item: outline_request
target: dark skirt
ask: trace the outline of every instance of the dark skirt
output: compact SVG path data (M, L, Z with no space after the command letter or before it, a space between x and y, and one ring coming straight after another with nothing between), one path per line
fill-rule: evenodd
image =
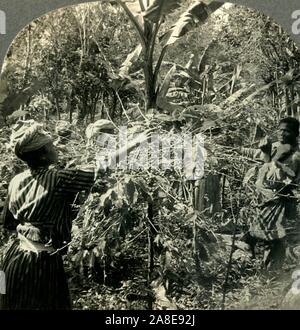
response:
M19 246L19 241L17 240L8 251L4 259L3 265L0 269L4 271L6 279L6 295L0 295L0 309L5 310L67 310L71 309L71 304L66 275L64 271L62 258L60 254L51 255L46 251L39 252L38 254L30 251L24 251Z

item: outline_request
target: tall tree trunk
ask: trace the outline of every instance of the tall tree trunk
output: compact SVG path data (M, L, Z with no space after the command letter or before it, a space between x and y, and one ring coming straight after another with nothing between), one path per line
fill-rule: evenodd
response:
M61 112L60 109L59 101L57 97L55 97L55 105L57 117L58 121L59 120L61 119L60 112Z
M225 202L225 195L226 179L226 175L223 175L222 178L222 187L221 202L221 207L224 208Z
M221 210L221 192L220 175L215 175L209 174L208 176L200 180L199 187L199 193L197 197L196 195L197 200L196 204L199 211L203 211L206 209L210 209L204 213L209 215L213 215Z
M23 88L27 85L28 81L28 77L29 73L31 60L32 50L32 28L31 24L29 24L27 30L27 45L26 54L25 65L25 69L23 78L23 82L22 84Z

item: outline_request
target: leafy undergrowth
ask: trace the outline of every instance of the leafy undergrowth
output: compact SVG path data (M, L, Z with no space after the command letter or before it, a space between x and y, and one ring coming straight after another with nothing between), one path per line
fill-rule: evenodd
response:
M291 276L287 274L284 274L280 276L276 275L269 274L267 275L256 275L252 277L247 278L244 282L244 286L242 289L236 290L228 294L228 298L227 309L237 309L258 310L283 309L284 307L282 304L287 288L291 283Z
M291 286L292 280L292 272L285 270L281 274L275 273L267 273L269 274L258 273L252 276L245 277L240 280L238 288L233 289L229 289L226 295L226 300L224 308L227 310L276 310L289 309L292 307L284 305L284 298ZM116 289L91 282L84 288L79 290L77 286L71 281L70 283L74 309L82 310L146 310L148 307L146 300L135 299L133 295L129 297L124 294L124 290L126 283L120 288ZM172 309L184 310L215 309L222 309L222 292L212 287L211 291L199 286L191 286L184 289L186 293L182 293L177 299L173 299L174 304ZM152 309L164 309L154 304ZM299 309L300 306L293 306L294 309Z
M155 173L145 170L135 171L118 169L107 174L93 188L89 196L78 193L72 205L77 215L73 222L73 237L65 263L75 310L164 309L283 309L282 301L291 283L291 270L281 274L265 273L261 272L259 262L252 260L247 247L242 241L237 240L227 282L226 278L232 245L232 235L235 222L238 235L243 233L245 219L249 218L249 213L241 212L243 205L247 210L255 209L246 204L245 190L233 180L228 180L224 188L223 208L213 216L206 210L196 210L193 204L193 196L198 188L195 183L182 180L182 175L173 171L159 171ZM71 167L85 165L93 160L96 150L87 148L79 131L65 144L58 144L61 155L61 166ZM6 194L6 188L13 175L23 169L24 165L14 159L11 153L6 152L1 167L3 184L0 190L2 199ZM243 172L239 158L232 159L230 155L222 162L229 167L231 175L242 177ZM0 260L4 255L7 245L0 248ZM225 281L226 287L225 303L223 307ZM251 190L249 199L255 202ZM217 167L207 163L208 176L211 165ZM221 153L215 149L214 155Z
M187 283L180 288L167 292L162 290L161 295L163 298L159 303L156 299L151 308L160 310L165 309L172 310L176 309L181 310L198 310L203 309L208 310L215 309L238 310L267 310L300 309L300 305L285 301L285 297L290 289L293 282L292 278L296 265L286 264L281 271L266 271L260 269L260 262L257 260L251 260L246 253L236 250L232 270L229 277L230 278L226 292L225 304L223 306L224 290L222 285L224 280L224 272L221 272L220 267L210 269L211 278L207 277L205 283L197 283L195 281ZM70 285L73 299L74 309L99 310L145 310L149 308L147 296L140 293L142 291L146 292L146 285L141 291L141 283L129 281L122 282L119 287L114 287L97 283L93 281L92 276L81 278L77 276L70 278ZM241 265L241 255L244 260Z

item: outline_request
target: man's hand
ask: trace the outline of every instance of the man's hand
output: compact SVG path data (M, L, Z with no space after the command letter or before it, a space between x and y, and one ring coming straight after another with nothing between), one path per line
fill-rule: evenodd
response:
M270 138L267 136L263 138L262 138L259 143L259 147L262 152L268 155L272 154L271 153L272 146L272 142Z
M263 154L264 154L263 157L265 162L270 162L271 158L272 147L272 143L271 139L267 136L260 140L259 147Z

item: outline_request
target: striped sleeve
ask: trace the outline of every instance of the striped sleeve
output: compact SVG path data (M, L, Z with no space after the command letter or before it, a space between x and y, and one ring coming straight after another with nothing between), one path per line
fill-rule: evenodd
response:
M77 169L67 169L65 170L59 170L57 174L58 176L58 190L62 192L73 193L89 190L93 185L95 180L95 171L85 171Z
M245 157L254 160L259 161L263 161L264 155L261 151L260 149L250 148L241 147L239 150L240 154Z

